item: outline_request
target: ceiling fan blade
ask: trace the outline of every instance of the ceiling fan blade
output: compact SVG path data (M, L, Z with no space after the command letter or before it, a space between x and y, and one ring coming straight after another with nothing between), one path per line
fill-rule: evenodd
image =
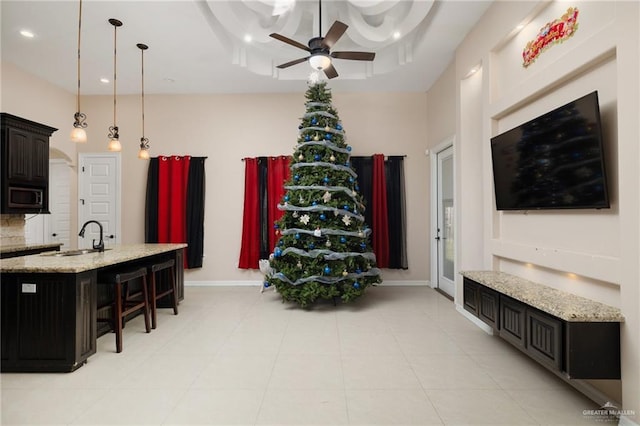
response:
M331 64L326 68L325 67L324 72L328 79L332 79L338 76L338 74L336 70L332 64Z
M303 58L298 59L282 64L277 66L276 68L281 69L282 69L301 63L306 61L310 58L309 57L305 57Z
M375 57L375 53L371 52L364 52L346 51L341 52L332 52L330 56L334 58L341 59L353 60L366 61L373 61Z
M273 33L269 35L269 36L283 42L288 44L306 51L311 52L310 48L296 41L289 38L276 33Z
M322 42L323 47L330 49L340 37L344 34L348 27L349 26L339 21L335 21L325 36Z

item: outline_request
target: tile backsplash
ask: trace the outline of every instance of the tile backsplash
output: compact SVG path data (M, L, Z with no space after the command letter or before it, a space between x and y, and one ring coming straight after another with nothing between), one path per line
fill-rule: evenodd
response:
M10 214L8 215L0 215L0 245L8 245L25 244L25 218L23 214Z

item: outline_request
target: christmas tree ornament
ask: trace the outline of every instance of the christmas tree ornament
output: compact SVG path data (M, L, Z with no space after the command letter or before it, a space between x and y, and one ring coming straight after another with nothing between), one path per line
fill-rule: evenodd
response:
M334 209L333 211L334 215L335 216L337 217L340 213L338 209Z
M297 173L295 176L294 174L294 181L299 181L300 177Z
M342 276L345 277L349 274L348 273L345 269L342 273Z
M342 130L343 129L341 124L339 122L336 126L337 131L338 130Z
M355 270L356 274L361 274L362 272L360 268L358 268Z
M313 250L315 247L315 245L312 241L311 244L310 242L308 246L309 248L309 249Z
M342 222L347 226L349 226L351 223L351 217L347 215L344 215L342 219Z
M332 154L330 157L330 161L333 162L335 162L336 159L334 155Z
M299 233L296 233L294 236L295 239L298 240L299 240L301 236L300 235Z
M343 207L344 210L349 211L350 208L348 207L350 206L345 204Z
M263 284L264 288L268 288L270 285L271 284L267 281L264 281Z
M348 146L346 147L347 151L351 152L352 148L351 146Z
M362 230L361 229L358 233L358 237L362 237L360 238L364 237L364 234Z
M310 141L311 139L310 135L306 134L304 137L305 141Z
M295 211L292 213L292 217L297 218L298 218L299 214L297 211Z
M367 249L366 248L366 244L365 242L361 242L360 244L360 248L363 250Z
M274 257L277 258L281 256L282 254L282 250L278 247L276 247L273 254L274 254Z
M323 195L323 197L322 198L325 203L327 203L332 200L331 199L332 197L330 192L326 191Z
M325 140L331 140L333 136L331 133L326 133L325 136Z
M318 121L316 117L313 117L311 121L312 126L313 125L315 125L319 122Z
M296 266L298 267L296 268L302 269L303 266L301 262L299 260Z
M353 283L353 287L356 289L359 289L360 287L360 285L357 281Z
M308 214L304 214L304 215L300 217L300 222L306 225L308 224L310 220L310 216Z
M323 272L327 275L329 275L331 272L331 270L329 266L327 265L326 264L323 270Z
M319 141L320 139L320 137L318 133L316 133L313 138L314 141Z
M284 196L284 201L288 201L289 200L289 196L287 195Z
M323 178L323 182L325 183L329 183L330 180L328 176L326 176Z
M343 244L345 244L347 241L346 237L342 236L340 238L340 242Z
M301 162L304 158L303 154L300 154L298 157L298 158Z
M313 200L315 201L312 201L312 206L316 206L317 205L317 201Z
M329 248L332 245L330 240L327 240L325 244L325 246Z
M314 236L317 237L321 237L322 233L320 227L317 227L314 231Z
M316 161L320 161L321 157L321 155L317 154L314 155L314 160Z
M321 213L319 217L320 219L320 220L324 221L326 220L326 216L323 212L322 215Z
M300 204L304 204L304 201L305 203L303 196L302 198L302 194L299 198L299 202Z
M328 125L325 127L325 131L328 132L330 131L330 127Z

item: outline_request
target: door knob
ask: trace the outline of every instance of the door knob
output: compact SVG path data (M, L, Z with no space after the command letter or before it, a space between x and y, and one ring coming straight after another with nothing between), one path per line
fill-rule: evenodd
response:
M52 236L52 237L56 237L58 234L57 233L53 233Z

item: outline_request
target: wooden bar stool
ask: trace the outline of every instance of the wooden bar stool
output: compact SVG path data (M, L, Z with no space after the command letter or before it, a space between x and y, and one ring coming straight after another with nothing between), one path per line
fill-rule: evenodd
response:
M113 286L114 291L113 314L112 319L116 336L116 349L118 353L122 352L122 334L123 324L127 315L141 310L144 316L146 332L151 332L149 317L149 310L147 282L146 278L147 274L147 270L143 267L138 268L129 270L108 275L107 282ZM139 278L142 280L142 287L141 292L130 293L129 282Z
M175 259L171 259L163 262L154 264L149 267L148 272L150 276L151 294L151 312L152 328L155 329L157 325L157 301L168 295L171 295L172 307L175 315L178 315L178 307L175 274ZM157 285L157 273L167 269L169 270L170 280L170 286L162 291L158 292Z

